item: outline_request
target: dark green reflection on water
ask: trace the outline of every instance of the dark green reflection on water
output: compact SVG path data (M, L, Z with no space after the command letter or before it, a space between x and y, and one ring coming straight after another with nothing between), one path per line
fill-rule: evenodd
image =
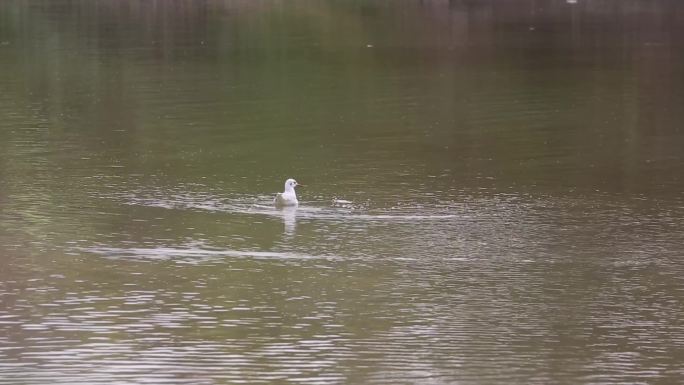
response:
M681 376L681 301L683 192L684 52L681 38L684 10L677 1L449 1L255 1L29 1L0 2L0 383L148 382L231 383L238 380L338 382L672 382ZM269 199L291 175L305 184L297 211L271 209Z

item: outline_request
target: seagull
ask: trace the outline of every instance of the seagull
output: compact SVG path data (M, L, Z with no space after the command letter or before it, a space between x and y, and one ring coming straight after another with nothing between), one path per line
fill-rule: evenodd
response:
M296 180L290 178L285 181L284 192L276 194L274 201L274 205L279 206L298 206L298 201L296 196L295 187L298 186L304 186L299 184L298 184Z

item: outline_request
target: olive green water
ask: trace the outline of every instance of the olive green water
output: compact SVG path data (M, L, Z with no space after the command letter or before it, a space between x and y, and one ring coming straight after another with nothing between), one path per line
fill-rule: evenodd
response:
M684 39L684 6L677 1L484 1L30 1L0 1L0 384L58 384L401 383L569 383L679 383L684 377ZM272 209L270 201L289 176L301 182L299 209Z

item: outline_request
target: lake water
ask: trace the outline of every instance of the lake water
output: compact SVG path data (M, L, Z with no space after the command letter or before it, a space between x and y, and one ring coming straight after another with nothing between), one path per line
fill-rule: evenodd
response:
M102 384L355 383L420 384L679 383L684 379L684 7L680 1L595 0L561 1L360 1L8 0L0 3L0 384ZM271 207L271 199L289 176L306 185L299 189L300 208L279 210Z

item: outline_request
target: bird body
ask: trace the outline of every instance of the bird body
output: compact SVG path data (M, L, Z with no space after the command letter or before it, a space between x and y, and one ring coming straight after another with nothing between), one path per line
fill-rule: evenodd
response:
M274 205L279 206L297 206L298 202L295 190L295 187L299 185L294 179L286 179L284 187L284 192L280 193L277 193L274 199Z

